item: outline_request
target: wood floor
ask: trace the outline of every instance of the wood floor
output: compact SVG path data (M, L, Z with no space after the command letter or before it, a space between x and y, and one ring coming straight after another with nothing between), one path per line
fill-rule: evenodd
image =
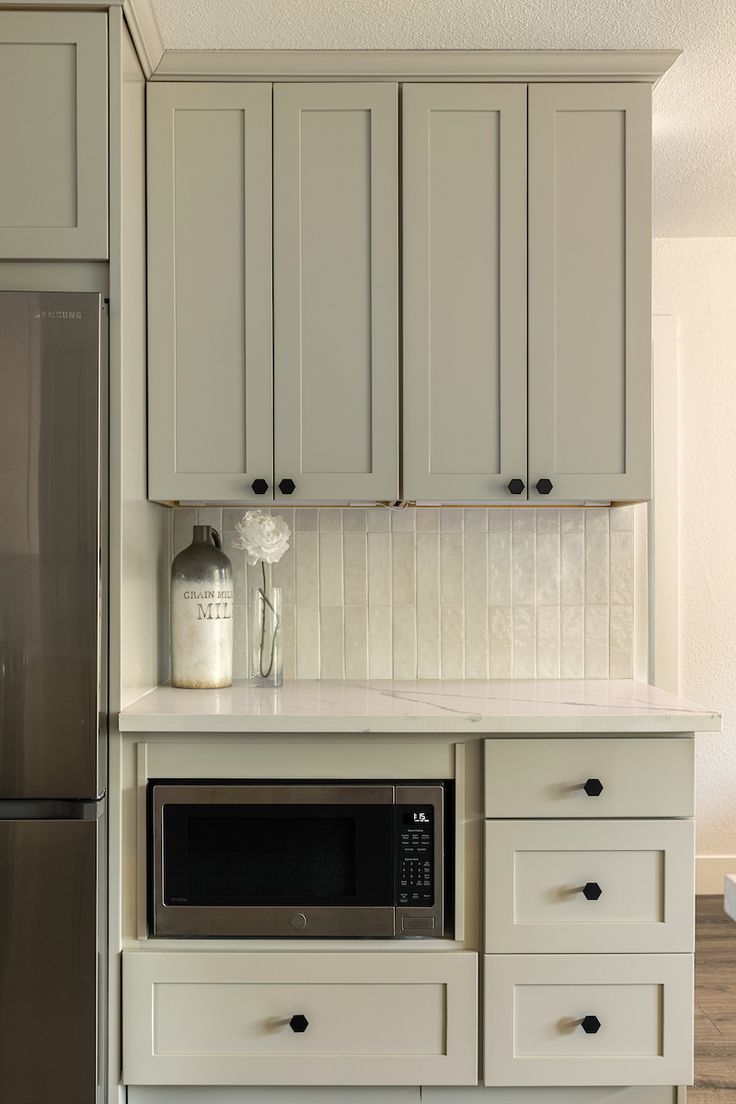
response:
M722 897L698 897L697 902L695 979L695 1086L687 1091L687 1104L736 1104L736 923L724 914Z

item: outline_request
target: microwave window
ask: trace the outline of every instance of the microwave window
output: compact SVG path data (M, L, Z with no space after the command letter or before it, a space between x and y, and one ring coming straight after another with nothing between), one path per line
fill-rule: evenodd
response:
M392 806L198 805L168 805L164 807L164 905L255 905L366 905L393 904Z

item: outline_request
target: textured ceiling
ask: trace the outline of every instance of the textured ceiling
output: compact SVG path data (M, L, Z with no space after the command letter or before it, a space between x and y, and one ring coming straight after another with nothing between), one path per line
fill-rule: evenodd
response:
M618 49L681 48L685 52L655 91L654 144L654 231L656 236L736 236L736 2L728 0L373 0L152 0L166 49L391 49Z

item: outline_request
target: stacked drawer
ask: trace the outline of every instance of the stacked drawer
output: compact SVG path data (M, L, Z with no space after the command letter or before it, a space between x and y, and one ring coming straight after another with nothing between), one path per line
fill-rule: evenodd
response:
M694 737L690 734L663 738L599 737L490 739L485 744L485 1084L494 1086L577 1085L678 1085L692 1081L692 1014L694 899Z

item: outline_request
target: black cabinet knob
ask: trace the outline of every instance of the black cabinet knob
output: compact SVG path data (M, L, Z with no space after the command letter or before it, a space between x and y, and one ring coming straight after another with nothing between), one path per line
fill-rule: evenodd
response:
M283 495L291 495L296 488L293 480L289 478L284 478L279 483L279 489Z
M596 1034L601 1027L601 1023L596 1015L586 1015L581 1021L581 1027L586 1034Z
M547 495L553 490L553 484L548 478L544 477L539 479L536 484L536 490L541 495Z
M265 494L268 490L268 484L266 480L262 478L257 478L251 483L251 488L254 493L260 495Z
M583 788L588 797L596 797L600 796L604 788L602 782L596 778L589 778L584 784Z
M582 890L584 896L587 900L592 901L598 900L602 894L602 890L599 884L594 882L587 882Z
M512 478L509 483L507 488L510 493L516 495L523 493L525 486L524 481L520 478Z
M306 1031L309 1025L309 1022L304 1014L295 1014L290 1018L289 1025L294 1033L302 1033Z

